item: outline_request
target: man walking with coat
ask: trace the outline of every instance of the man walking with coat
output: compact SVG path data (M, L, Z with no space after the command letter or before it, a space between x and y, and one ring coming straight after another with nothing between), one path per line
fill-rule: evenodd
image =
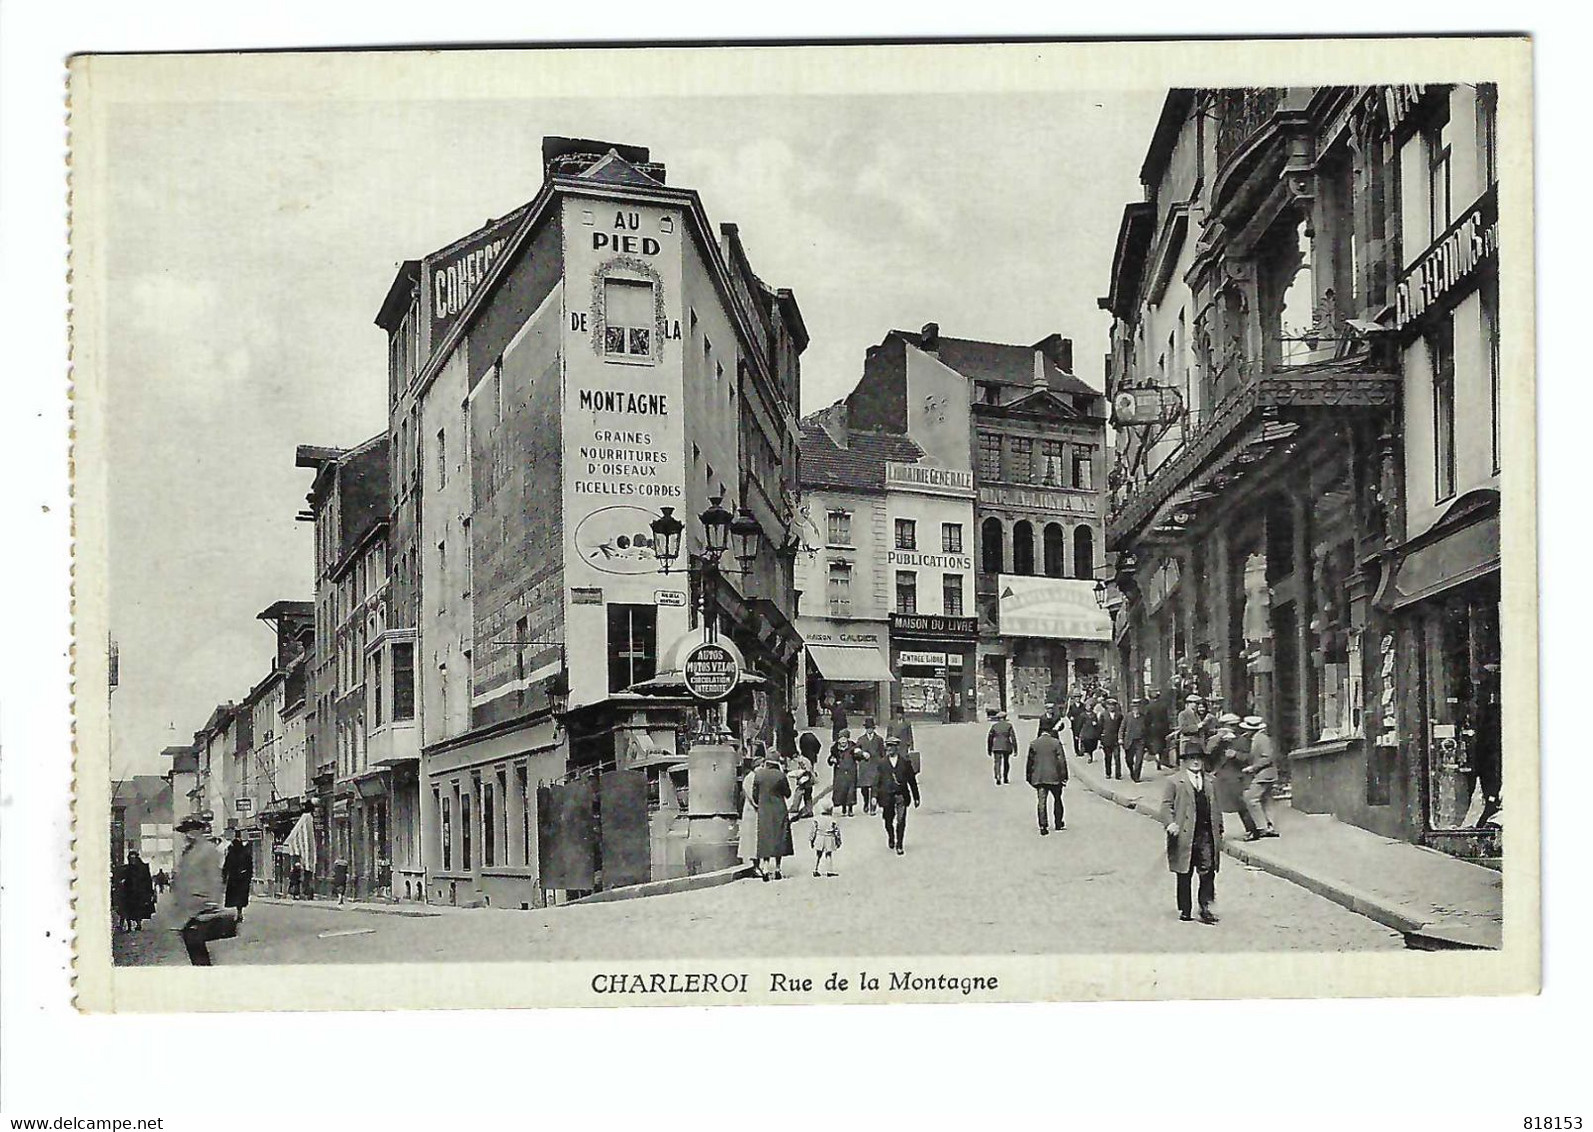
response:
M1128 714L1123 720L1121 738L1123 752L1132 781L1140 782L1145 755L1149 746L1150 723L1145 713L1143 698L1134 698L1131 702Z
M1161 818L1165 827L1168 867L1176 875L1176 898L1181 920L1191 921L1191 890L1194 877L1198 875L1199 918L1202 923L1215 924L1219 920L1210 908L1215 899L1215 876L1218 869L1223 823L1215 782L1205 770L1204 751L1189 749L1181 753L1179 769L1169 776L1161 808Z
M1058 831L1065 829L1064 818L1063 789L1068 780L1068 770L1062 746L1051 729L1042 729L1029 746L1025 776L1026 780L1036 791L1038 824L1041 836L1048 835L1047 814L1047 799L1049 795L1054 809L1055 825Z
M1248 813L1250 830L1247 840L1278 836L1271 818L1269 800L1279 778L1276 762L1276 750L1262 717L1250 715L1238 725L1250 738L1248 764L1241 769L1250 777L1243 793L1243 802Z
M994 780L997 785L1005 784L1009 781L1011 756L1016 751L1017 737L1013 727L1004 711L998 711L987 737L987 748L993 760Z
M891 737L886 739L886 755L877 768L875 791L886 829L889 846L899 855L903 854L908 802L915 808L921 803L916 770L898 738Z
M227 850L222 867L225 886L225 906L236 909L238 923L243 922L245 908L248 902L252 880L253 866L252 854L239 833L235 831L234 837Z
M877 813L878 803L875 794L879 768L884 763L886 746L884 737L879 734L873 717L865 717L863 734L855 741L857 752L857 785L862 797L865 814Z
M1108 698L1100 711L1100 727L1099 740L1103 752L1104 772L1107 777L1121 779L1123 771L1120 742L1125 717L1116 698Z
M221 860L219 852L207 835L207 823L196 815L182 820L175 828L185 842L177 863L174 884L175 922L193 966L212 965L207 945L208 937L206 925L201 917L219 911L222 894Z

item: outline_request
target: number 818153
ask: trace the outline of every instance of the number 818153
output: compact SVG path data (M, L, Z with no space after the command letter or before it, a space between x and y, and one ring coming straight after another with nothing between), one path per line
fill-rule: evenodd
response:
M1583 1127L1582 1116L1528 1116L1523 1118L1523 1128L1529 1132L1579 1132Z

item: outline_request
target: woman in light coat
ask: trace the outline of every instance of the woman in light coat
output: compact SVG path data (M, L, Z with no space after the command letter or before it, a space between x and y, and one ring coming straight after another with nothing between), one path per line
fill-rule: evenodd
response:
M741 782L742 806L738 842L738 856L742 861L752 863L761 875L761 867L758 861L758 825L757 812L754 802L754 778L757 770L761 763L761 758L750 767Z

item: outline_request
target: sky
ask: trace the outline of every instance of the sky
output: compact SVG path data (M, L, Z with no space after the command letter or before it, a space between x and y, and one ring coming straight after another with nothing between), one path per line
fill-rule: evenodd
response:
M372 321L400 262L425 255L534 197L541 182L540 138L553 133L648 146L673 185L697 189L712 223L736 222L755 272L768 284L794 290L812 339L802 360L803 412L829 405L857 382L865 349L894 328L915 330L933 320L947 336L1030 344L1056 331L1074 340L1077 374L1100 388L1110 320L1095 302L1105 291L1121 208L1139 197L1138 170L1165 91L1134 92L661 98L361 100L212 98L115 106L108 122L110 198L106 229L109 358L110 602L122 681L112 700L112 775L161 772L160 749L189 741L219 701L239 701L269 672L274 638L256 614L278 599L312 599L312 528L297 521L312 474L293 465L296 444L353 446L386 427L386 338Z

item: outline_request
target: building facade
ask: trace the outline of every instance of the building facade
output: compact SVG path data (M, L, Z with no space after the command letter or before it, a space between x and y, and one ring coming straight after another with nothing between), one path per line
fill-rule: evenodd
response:
M886 433L851 434L845 427L844 404L802 421L800 520L798 534L803 547L796 560L796 586L799 593L797 625L804 643L798 679L797 720L802 727L823 727L830 722L832 708L839 704L855 734L867 717L886 718L893 699L890 617L894 602L893 577L886 560L893 546L894 532L885 479L888 464L916 462L924 453L909 438Z
M534 201L439 252L402 266L377 317L390 342L390 432L393 438L393 632L412 645L419 705L419 835L428 900L533 907L548 899L540 874L538 787L618 768L650 768L654 805L663 805L668 765L685 761L677 735L693 714L685 698L647 697L630 689L655 677L661 655L696 625L697 572L660 573L649 526L667 506L688 525L687 560L702 551L696 516L716 497L758 523L760 552L748 570L727 570L708 613L769 685L744 726L767 729L789 703L796 638L790 530L795 500L797 361L807 337L791 293L768 288L752 274L733 225L711 230L695 192L665 186L665 171L639 148L551 137L544 142L546 180Z
M1501 855L1503 751L1501 698L1500 441L1501 357L1497 230L1497 89L1489 83L1383 88L1381 94L1387 146L1397 156L1399 233L1392 324L1403 366L1403 541L1385 570L1375 602L1394 620L1395 702L1378 706L1377 749L1395 754L1383 773L1421 812L1412 824L1427 844L1464 856L1493 861Z
M923 470L902 468L889 486L894 498L921 508L932 498L946 511L921 545L909 526L910 545L891 546L892 566L915 565L933 559L941 568L926 610L920 570L898 570L905 595L893 604L920 607L895 626L893 657L908 656L897 695L911 715L952 720L983 718L1002 708L1037 717L1047 701L1065 695L1073 680L1098 678L1110 667L1106 620L1094 606L1093 583L1104 543L1105 399L1072 373L1072 342L1056 333L1030 346L948 337L932 322L916 333L894 329L866 354L863 378L844 404L851 429L909 436L932 465L946 470L930 485Z
M298 464L316 470L305 517L315 524L316 599L313 650L307 690L314 706L306 715L306 761L312 757L317 869L322 878L339 859L347 864L351 894L388 897L403 890L403 877L395 874L395 850L413 854L414 830L394 832L393 814L414 815L419 776L402 770L418 761L413 692L411 634L389 632L388 545L391 462L386 433L346 451L300 446ZM410 878L411 898L418 898L418 868Z
M173 782L164 775L140 775L112 782L112 830L111 859L113 866L125 863L127 852L136 848L152 873L163 870L171 877L175 867Z
M1294 805L1395 836L1461 849L1433 823L1433 744L1453 755L1450 782L1481 777L1457 741L1485 711L1450 721L1444 709L1423 713L1415 689L1468 684L1484 706L1490 649L1488 513L1492 464L1486 261L1491 252L1486 161L1460 157L1458 134L1491 137L1478 102L1426 93L1410 100L1384 87L1171 91L1141 170L1145 198L1125 208L1105 307L1115 316L1109 379L1117 436L1108 537L1125 603L1116 625L1121 662L1132 690L1149 698L1164 723L1183 692L1200 690L1228 710L1265 715L1283 751ZM1417 629L1421 604L1451 590L1464 628ZM1421 533L1445 521L1462 535L1441 554L1422 554ZM1435 564L1465 547L1478 559L1455 581ZM1465 427L1451 407L1462 394L1477 398ZM1465 362L1451 352L1455 325L1464 326ZM1460 242L1474 261L1468 272L1454 271ZM1456 284L1438 290L1423 271ZM1429 251L1446 266L1422 266Z

